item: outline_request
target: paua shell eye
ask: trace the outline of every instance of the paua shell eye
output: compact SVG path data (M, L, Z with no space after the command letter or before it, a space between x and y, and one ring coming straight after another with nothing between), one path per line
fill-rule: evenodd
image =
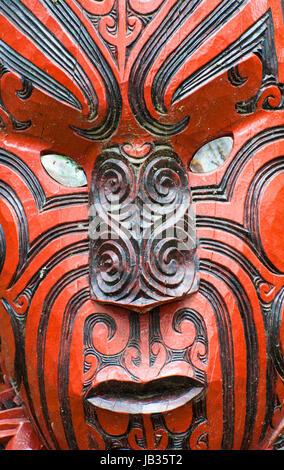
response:
M61 155L55 154L49 154L41 156L41 162L44 168L51 178L62 185L68 187L82 187L87 185L87 179L84 171L74 160L69 157Z
M233 141L232 137L226 136L211 141L200 148L196 153L190 163L190 170L195 173L206 173L214 171L226 161L230 154L233 146Z

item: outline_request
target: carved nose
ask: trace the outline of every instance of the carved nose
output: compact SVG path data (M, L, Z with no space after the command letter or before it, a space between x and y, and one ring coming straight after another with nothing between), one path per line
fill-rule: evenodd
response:
M197 291L195 220L186 168L178 156L169 146L156 144L148 155L135 159L131 158L118 146L104 151L96 160L93 172L90 193L90 221L89 225L90 251L90 271L91 295L93 300L115 304L133 310L143 312L163 303L178 299Z

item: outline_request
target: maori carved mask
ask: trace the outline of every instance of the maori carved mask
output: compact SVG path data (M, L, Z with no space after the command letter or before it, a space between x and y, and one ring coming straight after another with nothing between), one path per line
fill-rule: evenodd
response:
M11 383L43 445L48 449L246 449L282 447L281 428L284 377L282 312L284 305L283 221L284 199L284 122L283 3L279 0L4 0L0 2L0 327L2 379Z

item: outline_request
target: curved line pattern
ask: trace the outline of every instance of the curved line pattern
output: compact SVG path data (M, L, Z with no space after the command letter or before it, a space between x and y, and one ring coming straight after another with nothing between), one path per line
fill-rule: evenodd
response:
M97 98L89 79L74 57L48 28L42 23L38 19L20 0L3 0L0 4L0 11L4 15L21 31L48 57L62 69L65 70L83 93L88 103L90 110L89 118L92 119L96 116L97 106ZM7 51L5 55L5 62L10 61L9 65L43 89L57 98L62 99L77 109L81 109L81 105L72 93L54 79L17 53L6 46ZM14 62L10 62L14 56Z
M200 270L206 273L209 273L226 284L232 293L236 301L239 310L243 325L246 344L246 359L247 373L246 390L247 394L246 407L245 428L241 446L241 450L245 450L249 448L252 439L257 409L257 393L259 374L259 365L258 342L256 326L253 317L253 310L249 299L244 289L235 275L227 268L211 261L204 259L200 261Z
M229 258L237 263L247 275L249 277L256 288L258 288L259 284L266 282L254 265L244 256L238 251L224 242L220 242L216 240L214 240L203 238L199 238L199 244L200 248L213 252L221 254Z
M282 287L276 296L273 302L268 320L269 326L269 353L271 357L273 365L279 376L284 381L284 358L283 353L281 349L283 345L281 345L280 338L280 329L282 321L284 305L284 287Z
M62 0L52 1L54 0L42 0L43 4L63 27L88 57L94 66L99 72L103 81L107 97L107 103L109 107L107 114L104 120L96 127L88 129L82 129L71 126L75 133L83 137L95 141L103 141L109 139L117 129L120 121L122 106L122 101L119 86L113 72L102 53L80 20L69 6Z
M131 71L129 79L129 91L128 96L130 105L134 116L142 127L146 129L149 133L159 137L171 137L183 131L187 126L189 121L189 117L185 118L180 122L174 125L162 123L152 117L148 111L144 96L144 88L148 73L156 57L165 46L168 40L188 18L198 6L202 0L193 0L189 2L185 2L180 0L175 4L150 38L142 48L136 59Z
M81 109L81 105L75 96L67 89L56 80L36 66L30 61L26 59L17 52L2 40L0 40L0 57L4 64L17 73L29 80L41 90L53 96L57 99L66 103L78 109Z
M193 309L185 308L180 309L175 312L172 323L172 329L178 333L181 333L181 325L183 321L190 321L195 326L196 336L193 344L196 343L201 343L205 346L205 351L203 355L199 355L199 360L205 364L207 363L208 355L208 339L206 326L203 318L200 313ZM207 377L205 371L200 370L196 367L191 359L190 360L192 366L194 370L194 377L202 383L207 385Z
M0 165L6 166L17 173L28 187L32 195L38 211L46 211L61 207L81 204L85 206L88 202L88 194L83 192L49 197L47 198L42 186L39 180L29 167L20 157L13 153L2 148L0 148Z
M27 219L25 211L23 206L18 196L14 190L10 186L4 182L0 180L0 195L7 204L11 207L14 214L17 220L17 227L19 243L19 258L17 267L10 281L8 288L10 288L13 284L25 262L28 253L29 239L29 232Z
M229 164L219 185L201 186L196 186L191 188L193 201L197 202L205 200L212 200L218 202L227 202L232 199L236 185L240 175L244 169L249 160L253 158L256 153L266 146L277 141L284 139L284 126L278 126L274 127L271 127L260 132L247 141L237 153Z
M118 152L108 150L97 157L93 172L90 193L90 202L92 214L90 225L91 243L91 285L93 298L105 301L119 301L126 305L130 303L140 306L172 298L181 297L195 288L196 275L195 254L196 249L195 232L195 224L186 169L179 157L170 146L157 146L153 151L141 164L137 170L125 156Z
M84 344L85 348L84 353L85 357L90 354L95 356L98 362L97 371L99 371L105 367L116 366L124 368L129 375L131 380L135 381L140 380L126 367L125 360L125 353L130 349L135 349L137 353L137 358L132 359L133 364L138 366L140 362L141 351L140 350L140 337L141 331L139 319L139 315L135 312L130 312L129 317L129 324L130 326L129 337L125 346L121 351L109 355L98 352L95 347L92 340L92 335L93 329L97 323L102 323L106 325L108 332L108 340L111 340L114 335L117 331L116 323L112 317L104 313L96 313L91 315L86 319L84 327ZM90 381L84 383L84 395L90 386Z
M41 401L42 411L47 428L55 449L59 449L59 445L53 430L49 416L45 386L45 378L44 373L45 369L44 365L46 340L49 320L54 303L62 291L66 287L75 280L88 275L88 266L82 266L78 268L68 272L61 278L59 282L52 286L45 299L42 311L44 311L44 315L41 315L38 326L36 347L37 353L37 372L39 387L39 392Z
M57 251L54 255L50 257L47 263L44 263L30 279L27 284L22 291L15 300L16 300L17 304L21 298L26 294L28 299L29 305L35 292L43 278L52 270L63 261L79 254L83 254L88 252L88 240L83 240L69 245L61 250ZM25 267L26 270L29 263Z
M267 431L271 425L278 399L275 389L275 385L277 380L277 375L283 382L284 378L284 358L282 350L282 345L280 339L280 333L281 323L283 320L284 294L284 287L282 287L275 297L273 302L269 303L266 312L266 328L268 340L268 351L267 372L266 374L267 378L266 401L265 417L263 421L262 434L261 432L260 441L261 441L265 438Z
M32 195L37 208L40 211L44 205L46 200L45 194L41 184L39 180L31 170L27 164L16 155L0 147L0 164L6 166L17 173L28 187Z
M1 273L5 263L6 255L6 243L5 234L2 226L0 223L0 275Z
M18 373L18 382L22 381L26 391L28 405L35 424L41 434L40 428L37 418L27 374L27 366L24 347L25 323L34 293L45 275L63 261L74 255L88 251L88 241L84 239L72 244L54 253L42 267L33 275L24 289L14 301L16 310L2 298L2 303L9 314L12 322L16 346L15 369ZM29 218L22 203L14 190L4 181L0 181L0 192L1 200L8 205L14 217L19 239L19 261L9 285L9 289L19 280L29 265L42 251L49 243L67 234L86 232L89 224L86 220L74 222L64 223L59 226L53 227L40 235L30 243L28 222ZM0 165L13 171L15 175L21 179L34 199L38 211L45 210L45 204L59 208L69 203L85 203L87 194L69 195L56 197L47 199L43 189L38 179L28 166L20 158L4 149L0 149ZM88 275L88 267L84 267L65 275L58 284L51 289L45 301L44 313L48 315L42 315L39 324L39 334L37 340L37 346L39 353L37 370L43 370L45 341L47 332L40 329L47 323L54 302L62 289L70 282L83 275ZM44 377L39 375L40 392L43 399L43 408L51 437L56 449L58 444L48 420L48 411L44 387ZM6 245L4 229L0 224L0 273L5 259L5 249ZM21 301L24 297L26 307L26 311L18 314L16 306L22 307ZM49 444L43 435L40 436L48 449ZM46 271L42 274L43 266Z
M264 165L255 173L248 190L244 208L244 225L247 226L251 234L253 234L255 247L259 253L259 257L262 259L264 264L269 267L269 270L277 274L284 274L279 270L278 270L268 258L262 245L261 236L259 229L260 226L259 221L259 213L260 199L265 187L270 183L271 179L284 172L284 156L280 156L271 160Z
M210 239L200 238L200 248L208 251L211 253L218 253L231 259L241 267L241 268L251 280L258 293L258 286L262 283L267 283L260 273L251 262L238 251L225 243ZM225 424L223 435L223 440L222 449L228 449L232 448L233 438L233 430L231 422L232 418L231 414L228 410L233 410L234 408L229 400L226 405L227 400L226 395L233 391L233 384L227 383L230 376L234 372L231 370L226 370L224 367L224 372L222 372L222 376L224 403L224 416L223 421ZM264 424L264 428L267 428L271 415L271 410L270 403L273 392L270 385L273 380L268 364L267 374L271 374L267 378L267 393L266 418ZM224 328L219 324L218 329L220 336L219 343L222 348L224 347L224 351L221 355L221 361L226 363L228 359L227 351L229 351L228 346L222 336ZM215 310L214 306L216 302L209 298L210 286L203 288L204 282L206 285L206 281L201 280L200 287L200 291L208 299ZM219 295L216 289L212 284L211 288L216 290L216 295ZM266 330L271 331L269 325ZM231 427L231 432L227 427L227 426ZM276 305L276 300L272 303ZM225 416L226 412L227 411L227 416ZM229 437L231 434L231 440ZM260 305L262 306L261 300Z
M25 356L24 337L24 326L23 321L20 323L16 313L12 307L6 299L2 298L1 300L4 307L10 318L15 340L15 365L16 379L17 383L15 384L19 390L22 381L23 381L25 388L28 403L30 412L33 418L33 423L35 424L42 441L48 449L48 444L45 436L41 429L32 399L30 385L28 380L26 362Z
M229 20L248 0L224 0L185 38L171 53L163 63L155 76L151 92L153 104L156 110L162 113L166 113L167 110L164 104L164 97L167 88L176 73L184 64L194 52L200 48L202 44Z
M220 350L220 357L222 377L223 405L223 429L222 450L231 450L233 446L234 436L235 417L234 376L234 351L230 315L225 303L215 286L209 282L202 279L201 278L199 291L208 301L212 307L215 315L218 330Z
M72 421L72 417L69 393L69 369L70 351L74 321L77 313L84 303L90 299L89 288L84 288L76 293L69 301L64 312L62 326L60 334L60 345L58 365L58 379L59 401L59 407L63 426L66 438L70 449L79 450Z
M240 59L251 53L256 52L264 44L268 27L268 23L271 18L270 14L267 13L250 28L237 40L229 46L222 52L182 82L176 90L172 98L172 104L176 103L187 96L201 86L232 67L237 64Z
M29 240L28 222L23 205L13 189L1 180L0 185L2 188L3 199L10 203L14 209L18 222L18 229L20 243L19 245L20 259L18 267L9 285L10 288L16 283L32 260L46 245L56 238L72 233L87 232L89 223L85 220L60 224L42 233L30 243ZM16 155L3 149L0 149L0 164L9 168L17 173L26 185L31 193L38 211L45 211L66 206L86 204L88 196L85 192L47 198L40 182L25 162Z
M88 228L88 223L84 220L82 221L59 224L49 229L41 234L36 238L32 242L29 247L24 264L19 271L13 282L14 283L17 281L32 261L48 244L57 239L69 234L76 234L82 232L87 232ZM67 247L66 250L71 249ZM57 254L54 256L58 256Z
M54 196L47 198L45 203L42 209L43 212L50 210L63 208L64 207L68 207L80 205L84 205L87 206L88 204L88 194L83 192L79 193L75 193L57 196Z
M196 218L197 228L210 228L210 229L223 231L225 233L229 233L235 236L244 242L251 250L260 260L267 269L274 274L278 275L282 273L269 261L265 255L265 258L255 245L253 234L247 229L242 226L242 225L228 219L224 219L215 217L197 216Z

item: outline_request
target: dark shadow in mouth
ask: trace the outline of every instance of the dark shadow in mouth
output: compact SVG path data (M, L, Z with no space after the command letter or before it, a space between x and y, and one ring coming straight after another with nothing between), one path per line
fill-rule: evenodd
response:
M94 406L116 412L121 412L133 414L163 412L169 411L179 407L190 401L204 390L204 384L194 379L182 376L172 376L143 383L127 382L111 380L100 384L93 389L89 391L85 399Z

